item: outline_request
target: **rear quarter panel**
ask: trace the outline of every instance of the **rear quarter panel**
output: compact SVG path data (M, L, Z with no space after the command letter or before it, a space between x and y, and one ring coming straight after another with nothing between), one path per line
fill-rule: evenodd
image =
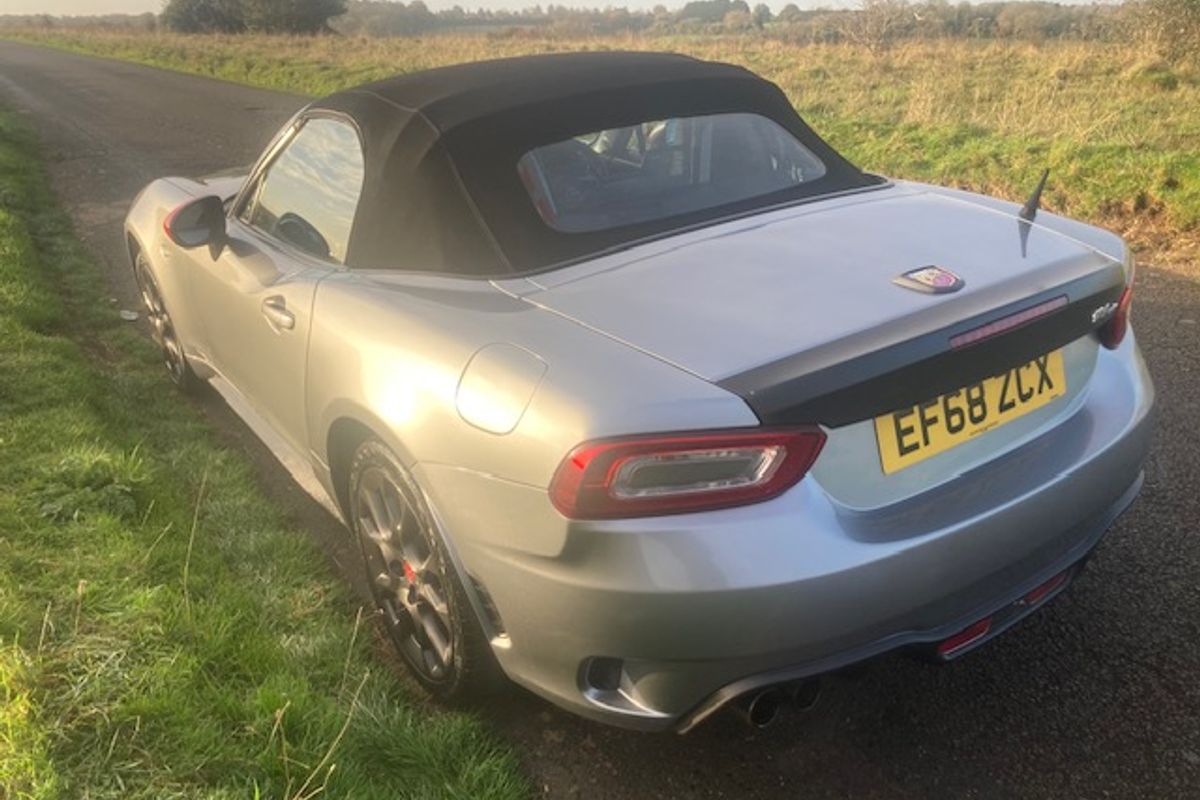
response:
M328 470L330 430L339 419L353 419L381 437L418 476L437 507L454 517L491 520L454 533L547 553L556 552L562 543L562 520L550 506L545 488L568 450L585 440L629 433L756 425L757 419L741 399L698 378L505 293L486 282L437 276L346 273L329 278L319 286L313 314L307 392L310 433L315 458ZM518 423L509 430L492 432L465 421L456 402L464 369L481 348L497 344L518 348L543 361L545 369ZM528 527L541 519L548 527L540 533Z

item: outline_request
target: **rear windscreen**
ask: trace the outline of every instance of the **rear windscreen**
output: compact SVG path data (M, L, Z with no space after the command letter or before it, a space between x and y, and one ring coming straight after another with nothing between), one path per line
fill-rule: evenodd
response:
M827 172L824 163L780 125L762 115L742 112L662 119L582 135L530 150L518 162L518 176L544 223L563 233L596 232L698 212L789 189L821 178Z

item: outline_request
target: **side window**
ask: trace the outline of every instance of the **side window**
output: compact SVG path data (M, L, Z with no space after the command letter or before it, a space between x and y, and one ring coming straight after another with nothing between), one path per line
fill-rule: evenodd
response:
M361 145L356 131L348 123L326 118L309 119L270 165L261 179L246 221L266 233L316 257L344 263L351 229L363 181L364 169Z

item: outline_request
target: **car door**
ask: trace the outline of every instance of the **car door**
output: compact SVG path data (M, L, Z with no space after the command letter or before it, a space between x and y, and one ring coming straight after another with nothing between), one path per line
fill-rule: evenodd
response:
M324 114L298 118L290 135L285 136L252 176L234 204L227 225L228 241L217 257L195 272L192 286L204 315L204 334L208 356L216 368L292 446L304 453L307 449L304 390L310 317L316 287L325 277L342 268L363 180L363 151L357 129L347 119Z

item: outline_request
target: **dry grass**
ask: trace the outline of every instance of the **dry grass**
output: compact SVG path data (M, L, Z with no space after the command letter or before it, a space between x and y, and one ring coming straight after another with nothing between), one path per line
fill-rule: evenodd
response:
M61 47L316 96L387 75L460 62L540 52L605 49L668 50L742 64L781 85L808 121L867 170L957 186L1022 199L1043 167L1051 167L1053 175L1046 202L1052 208L1114 227L1145 243L1195 242L1200 228L1200 160L1194 147L1200 132L1200 76L1156 63L1136 47L1084 42L1019 43L952 40L905 43L876 56L855 45L798 45L759 35L645 37L641 36L572 39L503 35L442 35L420 38L210 36L100 31L27 31L7 34Z
M537 52L594 49L671 50L745 65L781 85L804 116L836 145L869 170L1021 198L1045 165L1053 170L1048 206L1120 229L1143 243L1194 243L1200 223L1200 162L1194 144L1200 134L1200 76L1158 64L1137 48L1085 42L1019 43L951 40L907 43L876 56L855 45L803 46L760 36L545 38L518 36L449 35L418 38L211 36L83 31L53 33L42 31L19 34L52 45L270 87L317 95L389 75L453 63Z

